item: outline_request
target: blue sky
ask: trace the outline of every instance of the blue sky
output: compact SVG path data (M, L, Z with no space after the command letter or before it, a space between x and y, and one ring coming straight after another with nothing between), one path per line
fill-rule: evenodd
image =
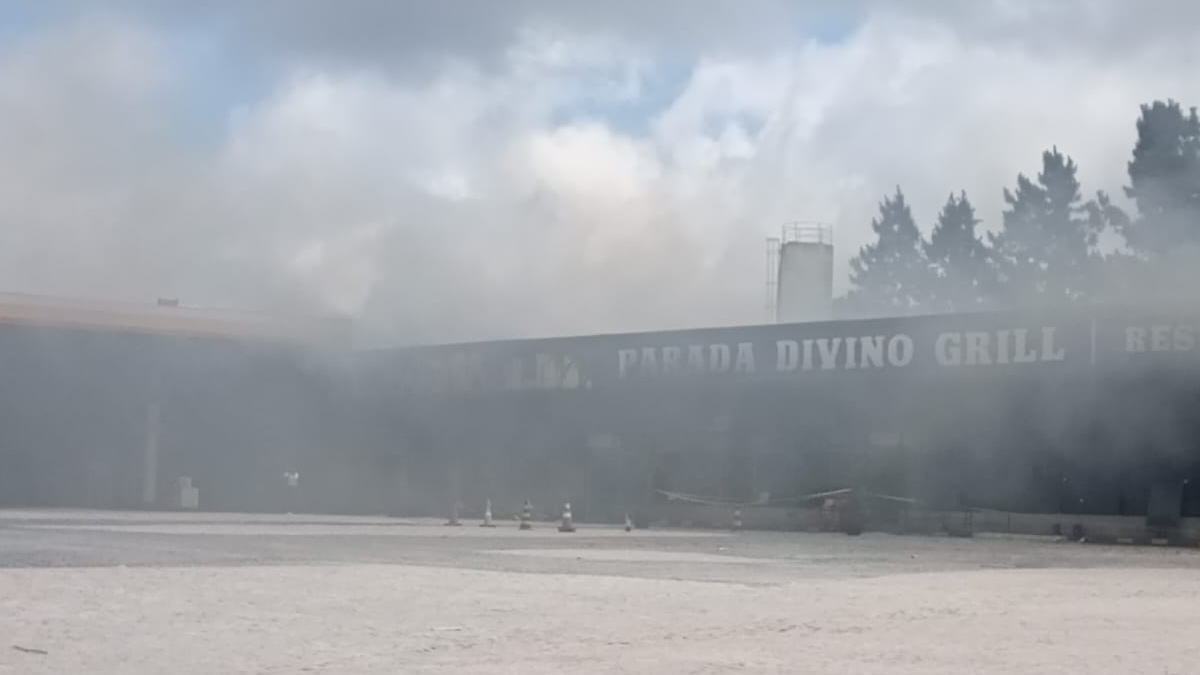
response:
M217 19L192 23L159 21L157 16L127 12L110 14L148 27L154 31L172 62L170 68L177 81L170 104L171 116L185 136L191 136L199 143L211 142L225 130L231 110L253 105L271 92L287 62L240 58L244 52L230 46L230 34ZM658 113L666 109L687 86L699 54L683 55L673 53L658 60L644 74L640 96L627 100L581 99L560 107L552 117L558 123L579 119L600 119L627 133L645 134ZM88 15L69 3L43 2L0 3L0 42L13 46L42 34L55 32ZM853 10L834 8L817 12L796 12L794 29L795 45L811 42L834 43L851 36L860 19ZM755 120L746 120L752 128Z
M579 118L599 118L628 133L643 134L658 114L670 106L685 89L693 75L696 62L694 54L691 59L674 57L657 61L652 69L645 73L642 92L636 99L623 101L580 101L557 112L554 118L559 123ZM858 22L852 13L831 11L817 17L807 14L797 16L794 45L802 45L807 43L832 44L841 42L853 34ZM755 129L762 120L742 119L747 128ZM723 124L722 120L713 124Z

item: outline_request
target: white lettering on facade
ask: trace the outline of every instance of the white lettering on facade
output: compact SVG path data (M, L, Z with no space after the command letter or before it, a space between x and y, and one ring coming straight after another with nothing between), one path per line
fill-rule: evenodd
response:
M1195 348L1196 342L1195 328L1190 325L1182 325L1176 327L1173 336L1173 344L1175 351L1191 351Z
M860 366L864 368L873 367L884 367L884 351L885 337L881 335L876 336L865 336L859 339L861 355Z
M1150 327L1150 350L1154 352L1161 352L1170 351L1171 344L1170 343L1171 327L1167 325L1155 325Z
M894 367L903 367L908 365L912 361L914 354L914 344L912 339L908 336L903 334L898 334L890 339L887 346L887 354L888 364Z
M836 368L837 357L842 343L842 338L821 338L816 340L817 348L820 358L822 370L831 370Z
M987 367L1067 361L1067 349L1056 326L1034 326L1022 328L1010 327L991 330L952 331L923 336L919 343L906 334L830 336L774 340L774 367L759 362L759 357L771 359L772 344L748 341L623 347L615 350L617 379L670 377L684 374L749 376L758 373L758 365L779 374L906 367L916 361L923 367ZM592 387L582 364L561 354L539 352L495 362L485 360L483 354L468 351L447 353L424 363L419 376L441 391L475 391L491 387L509 390L566 390ZM1103 359L1105 348L1120 348L1118 339L1128 354L1197 352L1200 348L1200 323L1165 321L1120 327L1100 343Z
M1012 363L1029 363L1065 360L1065 349L1056 343L1056 328L1043 326L1040 330L1040 341L1035 345L1030 341L1028 329L1021 328L997 330L993 332L950 332L939 334L934 343L934 358L939 365L949 367L966 366L1005 365Z
M1029 348L1028 341L1028 333L1027 329L1013 329L1014 341L1014 357L1013 359L1014 363L1032 363L1037 361L1038 357L1037 353Z
M747 374L756 372L753 343L747 342L742 342L737 345L737 351L733 369L735 373L742 373Z
M907 334L865 335L775 340L774 372L781 373L907 367L917 355L917 343ZM1061 361L1066 360L1066 350L1058 341L1057 328L1041 327L939 333L933 340L931 355L935 364L942 367L985 366ZM617 350L618 378L626 378L632 375L659 376L687 372L699 374L755 374L758 369L756 342L736 342L701 345L648 347ZM1197 347L1196 330L1192 327L1165 326L1149 330L1130 328L1126 330L1126 349L1143 348L1185 350Z
M671 374L679 372L681 368L682 354L682 349L677 346L669 346L662 349L662 369L664 374Z
M1127 353L1140 353L1146 351L1146 345L1145 341L1146 335L1146 330L1141 327L1127 327L1125 331L1125 349Z
M1127 326L1124 331L1125 353L1166 352L1190 352L1197 348L1197 326L1189 324L1156 324L1148 326Z
M793 372L800 366L800 354L799 343L794 340L778 340L776 343L776 370L779 372Z
M731 357L729 345L723 344L713 344L709 346L709 354L708 371L716 373L725 372L729 370Z
M1003 329L996 331L997 345L997 350L995 363L1001 365L1005 365L1010 363L1010 336L1012 331Z
M652 347L646 347L641 350L639 369L641 374L653 376L658 374L658 367L657 350Z
M1063 361L1066 357L1065 349L1060 346L1055 346L1056 328L1052 327L1044 327L1040 330L1042 334L1041 361Z
M935 342L935 357L939 365L946 366L958 366L962 364L961 337L959 333L942 333L937 338Z
M968 332L964 335L966 346L965 365L991 365L991 357L989 353L990 341L990 334L983 332Z
M633 349L620 349L618 352L618 377L622 379L626 377L633 366L637 361L637 351Z
M617 354L618 379L624 379L636 374L649 377L687 372L698 374L707 373L722 373L731 371L739 373L755 373L756 365L753 342L743 342L736 345L736 356L729 344L719 343L700 345L652 347L618 349Z

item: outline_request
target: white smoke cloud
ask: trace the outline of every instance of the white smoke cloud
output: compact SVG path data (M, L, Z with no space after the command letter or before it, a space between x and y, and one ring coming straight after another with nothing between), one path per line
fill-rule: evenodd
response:
M177 105L196 85L175 58L165 28L132 12L116 18L84 18L35 33L0 52L0 284L5 290L146 300L171 294L193 303L353 314L370 342L456 340L759 322L764 294L764 238L789 219L822 219L836 224L838 289L844 286L848 258L866 240L878 198L901 184L927 229L948 192L966 188L989 227L999 222L1000 192L1020 171L1035 172L1041 150L1054 143L1077 159L1085 189L1120 192L1139 103L1168 96L1200 103L1200 87L1177 48L1200 36L1178 28L1153 45L1122 44L1122 59L1107 58L1112 23L1089 13L1095 41L1073 33L1068 47L1046 49L1036 25L1020 40L1022 21L1067 22L1067 17L1007 13L1001 29L973 37L967 21L910 3L865 10L863 22L842 41L780 40L773 25L768 49L747 40L721 42L710 54L672 29L659 35L608 21L589 31L560 15L541 22L530 12L488 63L451 53L402 74L383 61L301 59L283 48L264 95L217 112L216 132L203 138L177 120ZM691 55L690 74L662 105L661 77L682 50ZM778 4L763 2L738 23L778 16Z

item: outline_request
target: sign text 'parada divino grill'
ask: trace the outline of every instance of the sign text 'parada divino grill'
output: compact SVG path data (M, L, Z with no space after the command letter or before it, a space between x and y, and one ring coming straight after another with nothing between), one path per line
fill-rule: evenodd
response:
M698 374L713 373L754 374L768 369L777 373L816 371L903 368L912 364L920 349L928 349L928 358L920 361L946 367L1021 364L1062 361L1066 359L1066 348L1059 343L1056 327L1041 327L940 333L928 344L920 345L907 333L775 340L768 354L762 354L761 343L749 342L694 344L622 348L617 351L617 378L648 377L688 373Z
M841 335L804 334L812 327L800 326L798 335L786 326L689 331L655 335L572 338L531 343L527 350L506 346L502 352L489 353L486 347L431 354L421 362L428 379L421 380L445 391L511 391L591 389L611 384L666 380L673 377L710 376L762 378L788 378L828 372L886 372L985 369L1116 366L1138 363L1164 355L1200 352L1200 324L1189 321L1062 320L1055 325L997 323L958 329L921 320L852 325Z

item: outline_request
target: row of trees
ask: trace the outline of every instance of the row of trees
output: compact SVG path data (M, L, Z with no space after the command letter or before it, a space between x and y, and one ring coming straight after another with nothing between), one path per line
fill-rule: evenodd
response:
M999 229L981 234L981 223L965 191L949 195L927 240L920 232L901 188L884 199L872 224L877 240L861 249L851 263L851 291L839 302L852 315L882 315L1127 301L1133 298L1166 298L1171 293L1196 292L1200 271L1200 123L1195 107L1186 111L1175 100L1142 105L1125 193L1137 210L1133 216L1115 205L1103 190L1084 202L1075 162L1056 147L1043 152L1041 170L1034 178L1019 174L1014 188L1003 190L1005 207ZM1115 250L1101 252L1101 236L1112 232Z

